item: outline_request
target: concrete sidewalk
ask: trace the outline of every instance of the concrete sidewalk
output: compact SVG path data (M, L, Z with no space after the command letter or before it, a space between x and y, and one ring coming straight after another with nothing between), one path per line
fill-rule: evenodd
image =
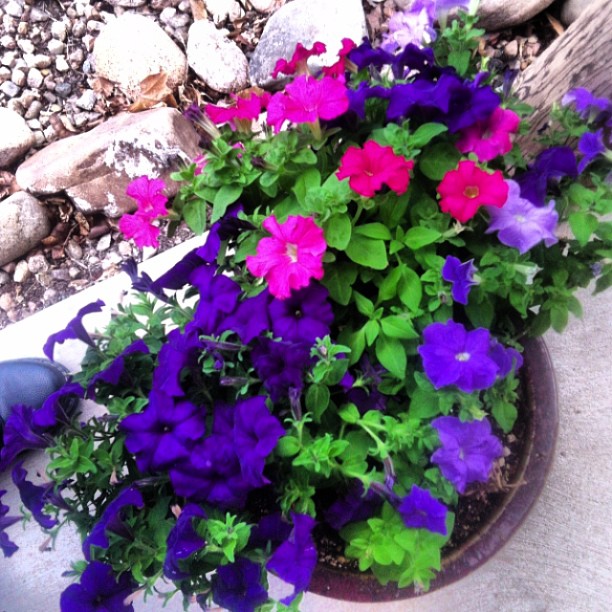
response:
M584 320L571 320L569 328L563 336L552 333L545 337L555 366L560 398L560 431L555 462L542 495L523 526L495 558L460 582L415 600L379 605L342 602L308 594L301 608L306 612L365 612L371 610L394 612L599 612L610 611L612 598L612 523L608 518L612 502L612 369L612 301L608 295L593 297L583 291ZM61 574L70 568L70 562L82 559L78 535L68 528L62 531L52 552L38 552L46 537L34 523L25 530L18 524L8 529L9 535L21 548L10 560L0 556L0 612L53 612L59 609L59 595L71 582ZM115 305L129 285L127 275L122 274L0 331L0 360L22 356L39 356L48 335L63 328L82 306L98 298ZM191 248L200 244L202 239L196 239L148 261L141 269L155 277ZM84 350L80 343L71 341L56 347L57 359L71 369L77 368ZM0 476L0 489L10 490L3 500L11 506L12 514L20 506L8 473ZM157 611L162 609L161 601L150 599L136 604L136 610ZM41 469L45 462L44 453L28 456L26 469ZM87 315L87 327L101 327L108 315ZM183 610L180 601L176 598L165 610ZM287 591L274 580L271 590L276 593Z

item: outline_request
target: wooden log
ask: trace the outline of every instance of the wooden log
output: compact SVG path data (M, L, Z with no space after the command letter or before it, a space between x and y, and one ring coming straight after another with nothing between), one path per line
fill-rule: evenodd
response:
M585 87L597 96L612 98L612 0L598 0L588 7L578 19L555 41L550 45L540 57L518 77L513 89L518 98L534 107L534 111L531 117L532 126L530 134L519 137L517 141L526 155L535 153L530 136L546 124L552 104L559 101L568 90L578 87Z

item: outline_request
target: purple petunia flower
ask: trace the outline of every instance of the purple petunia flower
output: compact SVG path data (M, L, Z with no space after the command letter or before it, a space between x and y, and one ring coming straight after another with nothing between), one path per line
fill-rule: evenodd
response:
M364 520L372 517L377 511L383 503L383 498L379 495L370 489L364 494L363 486L360 481L354 480L349 485L347 493L342 497L336 500L325 512L325 519L328 524L338 531L348 523Z
M256 548L265 548L268 542L272 542L272 544L278 544L285 540L289 537L292 527L289 523L284 520L280 512L276 512L271 514L263 516L256 525L252 527L249 538L249 546Z
M578 149L584 156L578 164L578 170L581 174L587 166L598 156L605 153L607 149L606 148L603 141L603 127L594 133L588 132L584 133L580 138L578 144Z
M165 576L173 580L181 580L189 577L189 573L183 571L180 567L179 562L189 557L206 546L205 540L194 531L192 519L197 518L206 518L206 513L196 504L190 504L184 506L174 526L168 535L167 540L167 549L163 567L163 571Z
M359 70L369 66L380 69L385 65L391 64L395 58L392 54L381 48L373 49L368 38L364 38L361 44L357 47L351 50L348 55L349 60L355 64Z
M284 300L272 299L269 308L273 334L285 341L300 343L304 343L311 347L318 338L322 338L330 333L330 326L333 321L333 313L331 305L328 300L329 292L325 287L317 283L311 282L307 287L292 292L290 297Z
M99 380L115 386L120 380L125 368L125 358L130 355L137 353L150 354L149 349L144 340L138 339L126 347L105 369L98 372L93 376L89 383L87 390L88 396L95 395L95 387Z
M512 371L516 372L523 366L523 357L516 349L509 347L505 347L495 339L492 338L489 355L498 366L498 378L504 378Z
M96 312L100 312L105 304L102 300L98 300L80 309L77 314L68 324L64 330L55 333L49 336L43 348L43 352L49 359L53 361L53 357L55 344L60 344L69 339L78 339L91 346L95 345L83 325L82 320L85 315Z
M490 335L488 330L481 328L468 332L463 325L450 320L445 323L432 323L423 330L424 344L418 347L418 352L422 357L425 373L436 389L454 384L462 391L468 393L489 388L494 384L498 371L498 366L490 355Z
M241 302L233 313L224 319L219 325L217 331L220 333L227 330L231 330L235 332L243 343L247 344L264 332L269 329L268 303L271 297L267 288L257 296L248 298Z
M413 485L410 493L401 500L397 509L404 523L407 527L419 529L423 528L433 533L437 533L443 535L447 534L446 522L447 510L446 506L431 495L429 491Z
M361 82L356 89L347 89L346 94L349 100L349 110L355 113L360 119L365 119L365 109L366 101L372 98L385 99L389 97L391 90L381 86L368 86L367 82Z
M507 200L502 208L486 207L492 220L485 233L498 232L498 238L501 243L518 249L522 255L542 241L548 248L559 241L554 233L558 220L558 214L555 208L555 202L551 201L547 206L536 206L522 196L519 185L511 180L507 180L509 191Z
M27 472L23 467L23 461L14 466L12 473L12 479L14 484L18 488L21 500L25 507L31 512L34 519L45 529L50 529L57 524L57 520L45 515L43 511L44 506L47 502L47 495L49 491L53 489L53 483L50 483L46 486L38 486L27 480L26 481Z
M139 275L138 272L138 265L133 258L129 258L121 264L121 270L129 276L132 283L132 288L137 291L150 293L160 300L169 303L170 301L164 292L162 288L157 287L152 279L147 273L143 272Z
M0 501L0 549L2 550L4 557L10 557L20 548L12 542L4 530L21 520L21 517L15 516L7 516L9 511L9 507ZM0 490L0 500L7 491L5 490Z
M273 402L278 402L282 399L287 397L290 389L301 389L303 385L303 373L310 361L309 349L303 346L291 343L274 341L264 338L258 340L252 352L253 364L257 374L268 391Z
M394 12L388 23L388 32L384 33L381 48L389 53L393 53L411 43L418 45L436 40L436 33L433 25L435 18L435 0L415 0L408 10Z
M294 593L280 601L288 606L297 595L308 588L317 560L317 551L311 533L316 523L310 516L304 514L290 513L294 527L288 539L276 549L266 564L267 569L275 573L278 577L294 586Z
M268 600L268 593L261 583L262 567L258 564L240 556L235 562L219 567L211 582L213 599L215 603L231 612L252 612Z
M431 424L437 430L442 447L434 452L431 458L432 463L438 465L444 477L452 483L459 493L464 493L467 485L473 482L487 482L495 460L503 454L503 447L499 439L492 434L490 422L485 418L479 421L461 422L459 418L452 416L445 416L434 419Z
M535 160L524 173L516 176L514 180L519 184L521 196L537 206L544 206L547 194L548 183L552 180L557 180L566 176L574 179L579 175L575 156L573 150L568 147L552 147L539 153Z
M126 433L125 445L129 452L135 455L138 468L143 473L167 469L188 456L191 448L203 437L205 430L205 414L203 409L184 399L176 399L154 390L149 395L149 403L142 412L129 415L122 420L119 426L120 430Z
M608 99L603 97L599 98L595 97L591 92L584 88L574 88L566 93L561 100L562 106L574 105L576 111L583 120L593 120L603 113L607 116L612 113L612 102Z
M453 256L447 256L445 263L442 269L442 276L444 280L452 283L452 296L454 301L466 305L468 302L468 297L471 287L479 284L478 281L474 281L474 275L477 271L473 259L463 263L457 258Z
M378 386L382 383L382 376L387 370L379 364L373 366L367 356L363 356L359 364L361 372L357 380L347 371L338 385L344 390L348 401L354 404L362 414L370 410L386 410L387 397L378 390Z
M73 382L67 382L59 389L47 397L40 408L34 411L32 417L32 422L34 426L41 428L53 428L58 425L60 421L67 421L69 414L75 403L77 398L84 398L85 391L79 383Z
M284 435L285 431L278 419L270 413L266 406L265 396L258 396L239 401L235 406L234 413L233 437L244 480L252 487L262 486L271 482L262 475L266 459L275 448L280 437Z
M36 448L40 449L49 447L53 442L49 437L44 435L47 431L47 428L36 425L33 421L34 409L30 407L18 404L13 406L10 414L4 426L3 435L3 446L0 450L0 472L4 471L17 456L23 451Z
M89 561L91 557L90 549L92 545L105 549L109 547L109 542L106 530L121 535L127 535L127 531L123 523L122 515L123 509L129 506L134 506L141 509L144 505L144 501L141 493L134 484L125 488L108 504L99 520L94 526L82 544L82 548L85 559Z
M92 561L87 567L81 576L80 583L72 584L63 591L60 598L61 612L134 612L133 604L124 605L125 599L135 591L138 586L129 573L124 573L117 578L114 574L112 567L99 561Z

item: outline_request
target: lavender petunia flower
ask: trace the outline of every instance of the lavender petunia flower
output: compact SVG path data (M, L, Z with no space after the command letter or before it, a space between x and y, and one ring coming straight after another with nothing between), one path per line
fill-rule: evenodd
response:
M498 238L501 243L518 249L522 255L542 241L548 248L559 241L554 233L558 220L558 214L555 208L555 202L551 201L547 206L536 206L522 196L519 185L511 180L506 180L509 188L507 201L502 208L486 207L492 220L485 233L498 232Z
M364 494L363 486L360 481L356 480L350 483L347 493L342 497L338 499L326 510L324 515L327 523L338 531L348 523L364 520L372 517L383 503L383 498L379 495L370 489Z
M48 428L39 426L33 422L33 418L35 410L30 407L22 405L16 405L12 407L11 412L4 426L3 435L3 445L0 451L0 472L4 471L17 456L22 452L26 450L47 448L53 443L49 436L45 435Z
M473 259L463 263L457 258L453 256L447 256L445 263L442 269L442 278L447 281L452 283L452 296L454 301L466 305L468 302L468 297L471 287L480 284L474 280L474 275L477 271Z
M409 44L420 45L434 41L436 37L436 33L433 27L435 16L435 0L416 0L407 10L394 12L388 23L388 32L384 33L381 48L389 53L393 53Z
M258 396L239 401L235 406L234 413L233 439L240 464L243 478L252 487L262 486L271 482L262 475L266 459L275 448L280 437L284 435L285 431L278 419L270 413L266 406L265 397Z
M203 409L184 399L176 399L154 390L149 395L149 403L142 412L129 415L120 422L119 429L126 433L125 444L126 448L135 455L138 469L144 473L167 469L188 456L191 448L203 437L205 430L205 414Z
M433 533L437 533L443 535L447 535L446 521L447 509L445 505L431 495L429 491L413 485L410 493L401 500L397 509L404 523L407 527L419 529L423 528Z
M85 315L96 312L100 312L105 304L102 300L98 300L80 309L77 314L68 324L64 330L55 333L49 336L43 348L43 352L49 359L53 361L53 357L55 344L60 344L69 339L78 339L93 347L95 345L83 325L82 320Z
M181 580L189 577L189 573L183 571L180 567L180 561L184 560L203 548L206 544L205 540L194 531L192 519L197 518L206 518L206 513L196 504L186 504L182 510L174 526L168 535L167 540L167 549L163 567L163 571L165 576L173 580Z
M432 323L423 330L424 343L417 349L423 360L425 373L436 389L454 384L463 392L469 393L491 387L495 382L499 368L490 355L490 335L488 330L481 328L468 332L463 325L450 320L445 323Z
M589 164L597 157L602 154L605 154L606 150L603 140L603 127L594 133L588 132L584 133L580 138L578 144L578 149L583 155L583 157L578 164L578 170L581 174Z
M290 513L294 527L288 539L276 549L266 564L267 569L273 572L284 581L294 585L294 593L280 601L288 606L297 595L307 589L317 562L317 551L311 533L315 525L315 520L304 514Z
M9 511L9 507L0 501L0 549L2 550L4 557L10 557L20 548L12 542L4 530L21 520L21 517L15 516L7 516ZM7 491L5 490L0 490L0 500Z
M114 574L112 567L99 561L92 561L87 567L81 576L80 583L72 584L62 592L60 599L61 612L93 612L97 611L128 612L134 612L133 604L124 604L125 599L134 592L138 586L129 573L124 573L117 578Z
M261 583L262 567L258 564L240 556L235 562L219 567L211 582L213 599L216 604L232 612L252 612L268 601L268 593Z
M432 463L438 465L444 477L452 483L459 493L464 493L467 485L473 482L487 482L495 460L503 454L503 447L499 439L492 433L490 423L486 418L480 421L461 422L459 418L452 416L437 417L432 422L432 426L437 430L442 447L434 452L431 458Z
M333 313L331 305L328 300L329 292L325 287L317 283L311 282L307 287L291 293L290 297L284 300L272 299L269 308L273 334L285 341L300 343L304 343L310 347L314 344L317 338L322 338L330 333L330 327L333 321Z
M134 506L141 509L144 505L144 500L141 493L134 484L125 488L108 504L99 520L93 527L83 543L82 548L85 559L89 561L91 557L90 549L92 545L106 549L110 546L106 530L123 535L126 531L122 517L123 509L129 506Z
M23 467L23 462L16 464L12 471L12 479L19 492L21 500L25 507L31 512L34 519L45 529L50 529L57 524L57 520L44 514L43 510L44 506L47 502L47 495L49 490L53 488L53 483L49 483L47 486L38 486L27 480L26 481L27 472Z

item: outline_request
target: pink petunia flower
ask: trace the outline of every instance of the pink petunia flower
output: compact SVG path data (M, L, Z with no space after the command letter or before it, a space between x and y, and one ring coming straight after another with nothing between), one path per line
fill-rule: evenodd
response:
M158 247L158 237L160 233L160 228L152 224L152 219L148 216L137 213L133 215L129 214L124 214L121 218L118 225L119 229L127 239L132 239L140 249L146 246Z
M340 169L335 173L339 180L349 177L349 184L352 189L359 194L366 197L373 197L378 190L385 184L398 195L405 193L408 187L410 178L410 171L414 166L414 162L394 153L392 147L383 145L371 140L365 143L363 149L356 147L349 147L340 160Z
M339 78L344 77L344 74L347 69L347 65L350 61L347 56L357 46L351 39L343 38L342 41L342 47L338 53L339 59L333 65L322 67L323 74L330 77Z
M517 132L521 118L513 111L497 107L487 120L478 122L474 125L462 130L460 140L456 143L457 149L463 153L474 152L480 162L490 161L499 155L504 155L512 149L510 135Z
M192 161L196 167L194 173L195 176L201 175L208 162L207 157L203 154L196 156Z
M299 216L289 216L284 224L279 224L275 216L270 216L261 224L273 236L264 238L258 243L256 256L247 256L246 264L249 271L255 276L266 278L271 295L279 299L285 299L291 296L291 290L295 290L308 286L311 278L319 279L323 278L323 257L326 247L323 229L316 225L312 218Z
M308 73L307 63L308 57L322 55L326 50L325 44L320 42L315 42L311 49L305 48L301 43L297 43L294 53L291 60L279 59L276 63L275 67L272 73L272 78L276 79L280 73L287 75Z
M295 123L316 123L318 119L331 120L348 111L349 103L346 86L341 82L328 76L318 79L305 75L295 77L293 82L287 85L284 92L280 92L273 95L268 105L267 120L268 124L274 127L275 134L279 132L285 120Z
M168 215L165 205L169 199L161 192L166 186L163 179L151 179L146 176L141 176L129 183L126 189L126 194L136 200L138 204L138 214L151 219L158 217Z
M472 161L460 161L457 169L447 172L438 186L437 190L441 197L440 202L441 211L448 213L463 224L473 217L480 206L485 205L501 208L507 200L509 188L503 177L501 171L497 170L491 174L481 169Z
M246 132L250 129L252 121L258 118L263 109L267 106L272 95L267 92L263 92L259 94L255 91L251 91L249 96L232 94L231 95L235 105L226 107L209 104L205 105L205 110L210 119L217 125L225 123L229 123L232 129L241 128Z

